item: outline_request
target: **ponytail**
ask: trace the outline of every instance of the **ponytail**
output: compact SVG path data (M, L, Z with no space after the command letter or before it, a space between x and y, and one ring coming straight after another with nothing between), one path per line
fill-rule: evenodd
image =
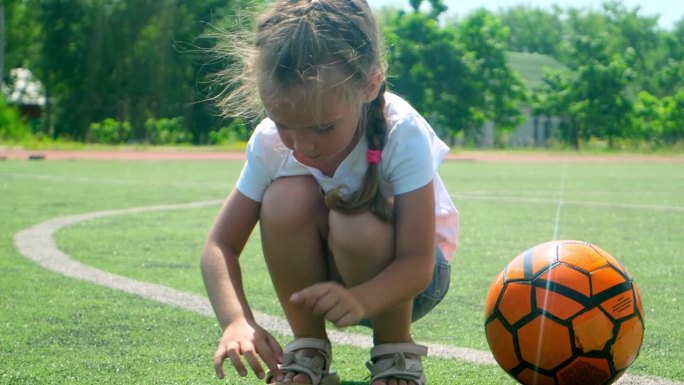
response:
M339 188L332 190L325 195L325 202L329 209L345 213L354 214L368 210L381 220L388 222L393 221L393 209L380 190L380 177L379 162L370 161L360 187L358 191L346 199L341 198ZM387 85L383 83L376 98L369 104L365 106L365 132L369 151L382 151L386 140L388 128L384 112L385 106L384 94Z

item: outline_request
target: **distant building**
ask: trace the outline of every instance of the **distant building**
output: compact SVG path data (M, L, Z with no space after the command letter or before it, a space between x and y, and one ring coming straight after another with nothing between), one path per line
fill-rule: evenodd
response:
M534 116L529 106L523 106L522 110L526 121L513 132L507 135L505 145L509 147L526 147L545 146L548 139L552 137L560 122L559 117ZM507 52L506 56L510 69L517 73L526 86L528 90L532 91L543 82L543 68L558 69L568 69L564 65L550 56L541 54L516 52ZM480 140L480 147L490 148L494 146L495 126L489 121L482 128L482 133Z
M529 106L525 106L523 110L526 116L526 120L509 138L509 146L518 147L545 146L549 138L553 136L554 132L558 127L560 123L560 118L552 116L534 116ZM550 56L546 55L531 53L508 52L507 57L510 68L518 73L530 92L543 83L543 72L545 68L560 70L567 70L567 67Z
M17 107L22 115L31 118L39 118L42 114L46 102L45 89L42 83L33 75L31 71L25 68L16 68L9 71L9 80L7 84L3 84L2 91L8 105L12 105Z

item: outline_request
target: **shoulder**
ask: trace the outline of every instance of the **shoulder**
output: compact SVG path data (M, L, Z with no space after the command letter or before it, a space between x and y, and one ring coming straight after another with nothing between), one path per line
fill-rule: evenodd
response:
M383 150L383 163L381 163L381 169L385 177L393 186L396 194L412 191L423 186L431 180L448 149L446 145L436 134L428 122L407 102L398 96L390 93L386 93L386 117L388 125L388 132L387 141Z
M418 111L409 104L406 100L395 94L387 92L385 95L386 104L385 113L388 125L388 137L396 136L415 135L423 136L430 139L434 134L434 130Z
M387 144L390 148L394 147L401 153L406 154L406 151L423 153L423 154L437 157L439 163L448 150L447 146L437 135L432 127L421 114L417 111L406 101L398 95L390 93L385 93L386 107L385 112L388 125L388 139Z
M268 118L264 118L254 129L253 133L250 137L249 144L253 144L257 145L268 144L278 141L278 133L274 122Z
M247 144L247 154L248 158L257 158L263 161L277 159L281 159L288 156L290 150L286 147L285 147L280 138L274 122L268 118L265 118L256 126Z
M421 116L405 99L391 92L385 92L385 112L390 128L395 123L409 117Z
M290 155L292 151L284 145L280 139L279 135L274 122L267 118L258 123L247 144L246 153L246 162L249 168L260 171L267 178L274 179L280 171L283 165Z
M264 119L254 130L247 145L246 152L246 161L236 185L239 191L246 196L255 201L260 202L266 189L277 176L284 159L288 156L289 150L284 146L280 140L274 123L269 119Z

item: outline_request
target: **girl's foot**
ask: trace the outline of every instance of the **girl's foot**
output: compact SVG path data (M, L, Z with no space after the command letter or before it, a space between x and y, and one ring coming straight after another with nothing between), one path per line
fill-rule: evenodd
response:
M304 373L294 372L287 372L283 381L283 383L304 384L312 384L310 377ZM294 352L295 357L302 359L307 359L311 360L317 357L321 357L321 353L315 349L300 349Z
M267 376L266 382L273 385L290 384L333 385L340 385L339 377L335 371L330 369L331 355L331 346L329 341L316 338L298 338L285 347L282 362L280 369L285 375L284 381L278 382L271 382L273 378L271 375Z
M427 355L427 347L411 343L380 344L371 349L371 359L366 365L371 372L371 385L426 385L422 364L420 357Z

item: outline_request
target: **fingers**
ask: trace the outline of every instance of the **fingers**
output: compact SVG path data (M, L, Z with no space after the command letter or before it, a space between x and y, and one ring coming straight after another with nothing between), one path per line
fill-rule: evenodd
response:
M261 358L268 368L271 374L276 381L280 381L282 378L282 374L278 366L281 361L282 355L282 349L275 339L269 336L265 341L260 341L256 342L256 347L258 355ZM258 378L262 379L264 375L260 365L257 368L262 371L260 375L255 369ZM256 353L254 357L256 360Z
M346 312L339 293L335 293L329 286L322 284L316 284L292 295L292 302L299 304L310 309L313 315L320 316L332 322L334 322Z
M343 325L343 321L351 317L351 306L347 303L340 301L326 301L323 305L319 307L317 303L317 305L313 312L318 315L323 317L334 324L338 327L348 326L351 324Z
M297 292L292 295L290 299L293 303L301 305L312 308L315 306L320 299L329 294L332 288L329 283L319 283L310 286Z
M292 302L301 306L308 307L314 315L321 316L330 321L339 327L344 327L353 325L359 322L362 318L362 310L357 302L347 289L338 284L327 282L313 285L293 294L291 297Z
M221 379L225 377L225 373L223 369L223 364L227 357L240 376L244 377L248 373L240 357L241 353L237 342L231 342L229 343L219 345L214 357L214 365L217 377Z
M315 315L322 316L328 313L342 301L342 297L340 291L341 288L327 282L315 284L295 293L291 297L291 301L296 304L310 308Z
M248 372L242 360L243 356L250 368L259 379L265 378L265 373L259 359L261 358L273 375L276 380L279 380L282 376L278 367L282 354L282 350L277 342L271 337L268 341L254 344L250 341L231 342L224 345L220 345L215 354L214 359L214 365L217 377L221 379L225 377L225 373L223 369L223 364L226 359L229 359L232 365L241 377L246 376Z
M283 351L281 346L280 345L277 340L270 335L268 335L267 338L267 342L270 349L272 351L275 358L276 363L281 363L282 361Z
M240 347L242 354L252 370L259 379L261 379L265 376L264 371L260 363L257 351L254 344L250 341L243 341L240 345Z
M230 358L231 356L231 352L235 350L236 348L235 344L220 344L214 356L214 364L215 370L217 377L221 379L225 377L225 373L223 369L223 363L226 358ZM242 368L242 372L233 362L233 365L240 374L242 376L244 376L244 365ZM240 361L239 363L241 366L242 364ZM232 357L231 362L233 361Z
M330 322L333 322L336 327L342 328L352 326L358 324L362 319L362 317L360 317L351 312L347 312L336 320Z

